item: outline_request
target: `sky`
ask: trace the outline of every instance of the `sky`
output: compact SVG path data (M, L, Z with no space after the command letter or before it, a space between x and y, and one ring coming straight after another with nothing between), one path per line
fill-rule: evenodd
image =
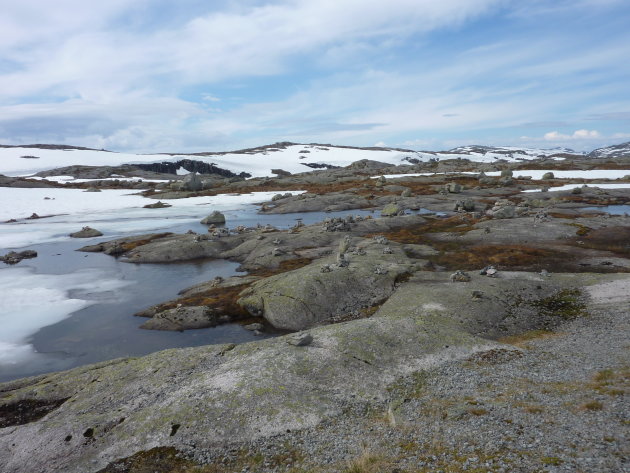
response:
M109 0L102 2L79 0L0 0L0 144L58 143L129 152L194 152L238 149L282 141L437 150L472 144L545 148L566 147L583 151L630 140L630 0L177 0Z

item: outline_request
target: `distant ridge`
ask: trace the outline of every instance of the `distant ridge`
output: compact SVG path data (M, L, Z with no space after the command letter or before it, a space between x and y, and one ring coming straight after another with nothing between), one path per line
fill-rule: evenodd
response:
M596 149L589 153L588 156L594 158L617 158L625 156L630 156L630 142L626 142L620 144Z
M67 145L59 144L40 144L18 145L4 145L0 144L0 148L34 148L39 149L62 150L70 150L68 149L76 150L95 151L112 152L104 149L99 149Z
M394 147L380 147L374 146L366 147L343 145L335 145L328 143L298 143L285 141L266 145L230 151L213 151L190 153L164 152L158 153L141 153L137 155L194 156L222 156L230 154L246 154L250 155L283 150L293 146L299 146L312 147L321 149L326 148L349 149L371 151L394 151L405 153L423 154L436 156L445 155L481 155L492 154L509 156L514 155L525 155L542 157L567 156L584 156L594 158L614 158L626 156L630 156L630 142L626 142L596 149L588 153L578 152L568 148L549 148L537 149L522 147L474 145L463 146L441 151L418 151L410 149ZM0 148L23 148L36 149L97 151L115 153L109 150L61 144L42 144L10 145L0 144Z

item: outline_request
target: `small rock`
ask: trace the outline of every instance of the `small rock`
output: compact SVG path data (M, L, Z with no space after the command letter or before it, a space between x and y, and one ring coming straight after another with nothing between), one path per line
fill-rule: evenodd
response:
M260 323L251 323L253 324L244 325L243 328L250 331L259 331L259 332L264 330L264 325Z
M288 344L295 346L306 346L312 344L313 338L311 334L307 332L300 332L295 334L289 335L286 340Z
M143 207L144 208L155 209L162 208L166 208L171 207L171 204L160 202L162 201L159 201L153 204L148 204Z
M88 226L84 226L80 231L72 233L69 236L73 238L89 238L98 237L104 235L99 231Z
M455 273L451 274L450 279L451 282L468 282L472 279L471 278L468 274L463 271L459 270L458 269Z

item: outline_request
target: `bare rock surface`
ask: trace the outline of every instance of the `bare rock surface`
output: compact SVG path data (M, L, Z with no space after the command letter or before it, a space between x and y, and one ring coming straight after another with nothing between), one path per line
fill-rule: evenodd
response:
M226 445L247 444L256 449L278 445L278 434L296 440L320 424L319 433L307 446L298 442L293 444L313 453L301 461L331 462L342 461L358 446L359 438L344 435L347 428L366 432L360 441L377 442L387 447L390 439L408 438L415 443L428 429L396 431L397 422L422 422L421 406L432 399L460 397L471 392L488 414L469 414L478 404L468 404L462 398L464 420L448 423L458 415L449 413L440 424L452 430L448 438L470 437L492 439L493 423L506 416L518 419L523 407L505 405L474 390L482 390L485 380L497 376L496 368L483 371L484 361L492 351L514 349L470 333L466 322L479 316L464 312L453 318L470 288L447 283L453 292L449 298L428 291L420 301L411 301L406 297L386 303L374 317L310 329L312 340L306 347L287 344L288 336L240 345L225 345L169 350L134 359L122 359L7 383L0 385L0 405L5 409L24 401L37 402L52 406L44 417L21 424L6 425L0 431L0 472L96 472L114 460L156 447L174 447L203 462L211 462ZM558 288L568 286L586 287L585 315L571 320L579 327L548 356L549 347L522 357L508 357L511 368L502 384L507 388L526 372L536 382L554 382L562 369L564 381L576 381L571 376L577 359L582 373L577 379L622 362L623 350L610 357L621 338L617 336L607 339L606 333L619 334L621 319L608 322L594 331L587 312L601 306L610 292L628 294L630 279L627 275L558 275ZM554 436L549 451L534 444L526 448L517 434L507 445L506 459L520 455L520 446L541 456L566 455L560 448L564 436ZM414 378L425 374L431 377L423 397L414 397ZM362 430L375 419L368 412L377 408L390 420ZM410 461L423 461L417 456L396 456L397 449L384 450L404 466ZM540 276L523 274L505 279L506 284L535 280ZM610 406L592 414L609 419L622 405ZM491 332L496 321L486 310L487 318L476 322ZM411 281L401 288L413 294L422 281ZM564 409L555 402L541 407L551 413ZM466 363L470 359L481 359L481 371ZM598 343L593 354L581 347L585 340L589 348ZM327 429L334 424L336 442L331 446L332 432ZM605 459L593 452L598 462ZM530 428L541 429L535 422Z

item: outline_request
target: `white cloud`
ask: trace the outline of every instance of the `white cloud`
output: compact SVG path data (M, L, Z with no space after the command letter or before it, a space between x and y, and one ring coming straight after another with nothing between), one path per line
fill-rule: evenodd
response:
M602 137L600 133L595 130L591 130L581 129L577 130L571 135L559 133L558 131L554 131L546 133L543 138L548 141L557 141L598 139Z

